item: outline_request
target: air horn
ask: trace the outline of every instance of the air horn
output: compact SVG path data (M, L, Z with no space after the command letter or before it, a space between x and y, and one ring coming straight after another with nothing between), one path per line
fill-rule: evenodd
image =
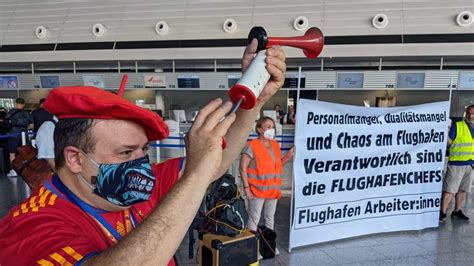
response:
M257 55L237 83L229 90L229 95L234 105L233 112L239 107L243 109L252 109L255 105L258 97L270 78L270 75L266 69L265 58L265 50L275 45L287 46L302 49L306 57L312 59L317 57L322 51L324 44L324 38L322 33L317 27L309 28L303 36L291 37L268 37L266 31L261 27L254 27L250 32L248 38L248 44L255 38L258 42Z

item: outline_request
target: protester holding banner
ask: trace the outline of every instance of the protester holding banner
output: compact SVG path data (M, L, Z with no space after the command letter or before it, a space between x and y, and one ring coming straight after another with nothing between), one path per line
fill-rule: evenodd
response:
M440 221L443 221L446 217L447 210L452 199L453 194L455 194L455 207L451 215L460 219L468 221L470 219L460 210L465 200L466 192L470 192L472 179L474 174L474 105L471 105L466 108L466 113L465 120L457 122L452 124L449 133L448 145L450 145L449 158L446 175L443 184L443 189L442 208L440 211Z
M294 151L294 147L289 150L283 158L282 156L278 142L274 140L275 134L275 123L273 119L269 117L263 117L258 120L255 129L259 137L249 142L242 152L240 167L240 171L246 194L249 200L249 219L248 226L250 230L256 231L262 210L264 210L264 216L265 226L270 229L274 230L274 217L278 200L281 196L281 192L280 187L282 183L281 175L283 174L283 166L293 157Z

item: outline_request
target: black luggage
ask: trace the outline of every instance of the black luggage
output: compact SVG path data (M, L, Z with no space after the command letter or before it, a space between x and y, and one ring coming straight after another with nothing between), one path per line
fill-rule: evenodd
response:
M276 240L277 236L276 232L264 226L259 226L258 229L259 234L260 232L259 243L259 250L262 257L264 259L274 258L275 256L276 244Z

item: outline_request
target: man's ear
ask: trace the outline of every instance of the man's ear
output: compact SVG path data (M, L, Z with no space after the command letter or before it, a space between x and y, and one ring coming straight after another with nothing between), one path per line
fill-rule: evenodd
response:
M77 147L71 146L66 146L63 151L63 155L65 159L65 163L67 167L72 173L77 174L81 172L82 172L83 156L81 152Z

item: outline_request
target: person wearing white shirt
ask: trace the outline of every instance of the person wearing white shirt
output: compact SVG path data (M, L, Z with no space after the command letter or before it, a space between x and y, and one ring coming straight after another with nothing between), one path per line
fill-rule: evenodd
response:
M41 125L36 134L36 146L38 150L38 156L37 154L38 159L45 159L54 171L55 169L55 164L54 160L55 156L54 151L54 129L58 120L54 115L53 119L54 121L46 121Z

